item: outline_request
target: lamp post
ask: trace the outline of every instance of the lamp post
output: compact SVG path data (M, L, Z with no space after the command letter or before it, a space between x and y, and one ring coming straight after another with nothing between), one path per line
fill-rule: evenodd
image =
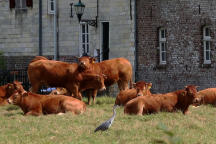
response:
M98 15L98 0L97 1L97 14L95 18L96 19L81 19L82 16L84 12L85 6L81 1L82 0L78 0L80 1L78 3L74 5L74 8L78 18L79 22L81 21L85 22L90 25L96 27L97 27Z
M78 0L80 1L78 3L74 5L75 11L77 15L79 22L81 21L81 18L84 12L85 6L81 1L82 0Z

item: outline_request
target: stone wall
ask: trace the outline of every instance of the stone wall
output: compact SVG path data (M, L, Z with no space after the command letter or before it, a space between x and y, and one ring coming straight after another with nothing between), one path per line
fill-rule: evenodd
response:
M137 0L137 20L136 18L137 25L137 45L136 56L137 54L136 80L142 80L153 83L152 91L158 93L171 91L184 88L187 84L192 84L200 86L199 89L203 89L209 87L216 87L216 75L215 71L216 65L216 50L215 52L216 44L216 1L212 0L141 0ZM203 35L202 28L206 25L210 26L212 39L211 42L211 64L206 66L203 62ZM167 64L164 66L159 65L159 53L158 28L163 27L167 29Z

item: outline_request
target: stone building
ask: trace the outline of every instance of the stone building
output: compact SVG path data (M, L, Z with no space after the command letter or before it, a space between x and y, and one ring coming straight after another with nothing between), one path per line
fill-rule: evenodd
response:
M7 69L21 69L26 68L30 60L37 55L43 55L52 58L55 54L59 60L72 62L76 61L75 56L80 56L84 53L87 53L92 56L100 56L100 60L118 57L124 57L130 60L133 66L135 60L134 53L135 55L134 24L134 0L81 0L85 5L85 10L80 23L79 23L73 7L79 0L57 0L56 32L56 50L54 46L54 9L53 4L54 0L0 0L0 50L4 54L7 64ZM97 26L92 26L87 23L87 20L95 20L97 15Z
M144 80L153 83L152 91L157 93L172 91L178 89L180 89L189 84L199 85L201 90L208 87L216 87L216 43L216 0L137 0L136 3L136 58L136 80Z

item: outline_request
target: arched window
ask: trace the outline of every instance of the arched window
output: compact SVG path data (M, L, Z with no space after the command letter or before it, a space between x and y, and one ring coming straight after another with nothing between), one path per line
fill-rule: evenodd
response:
M204 50L203 48L204 56L204 64L211 64L211 43L210 28L208 26L204 26L206 27L203 27L203 46Z
M166 29L164 28L160 28L159 31L159 60L161 65L167 64L166 63Z

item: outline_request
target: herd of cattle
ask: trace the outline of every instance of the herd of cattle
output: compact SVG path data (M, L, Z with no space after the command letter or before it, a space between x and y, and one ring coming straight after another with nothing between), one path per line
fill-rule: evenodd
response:
M13 104L18 105L23 111L25 115L33 115L37 116L43 114L59 114L67 112L71 112L74 114L80 114L86 111L86 105L82 100L82 92L87 90L88 104L91 105L91 98L93 98L93 103L95 103L95 99L98 90L104 90L109 86L117 82L120 91L116 98L114 105L120 105L124 106L124 113L129 114L141 115L155 113L161 111L173 112L179 110L186 114L190 105L197 106L203 104L209 104L216 105L216 88L210 88L197 92L197 86L191 85L185 86L185 88L180 90L163 94L151 94L150 90L153 84L142 81L136 83L132 83L132 67L129 61L124 58L116 58L100 62L96 62L94 57L86 56L78 58L78 63L68 63L59 61L49 60L42 56L36 56L30 63L28 67L28 77L32 87L30 88L28 92L24 89L21 82L15 81L2 86L0 86L0 105ZM57 89L52 91L49 95L44 95L36 94L43 85L53 87L57 87ZM129 83L130 87L127 87Z

